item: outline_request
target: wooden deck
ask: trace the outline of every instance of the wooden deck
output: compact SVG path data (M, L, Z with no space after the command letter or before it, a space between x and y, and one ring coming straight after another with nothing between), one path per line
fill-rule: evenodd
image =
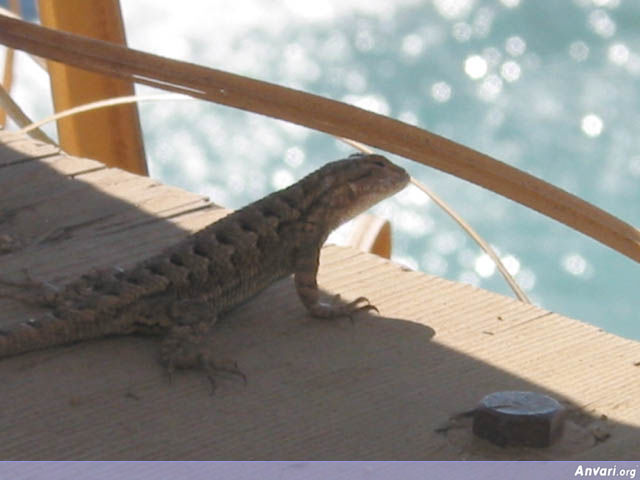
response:
M320 285L329 292L339 292L347 298L366 295L380 308L381 315L361 315L356 321L318 322L309 318L296 297L291 279L282 280L226 317L213 346L222 358L234 359L249 379L246 385L236 378L221 379L215 395L210 396L207 380L197 372L178 374L170 385L157 361L158 339L113 338L28 354L0 361L0 459L377 459L633 459L640 451L640 343L615 336L571 319L489 292L405 269L385 260L347 248L326 247L321 260ZM225 212L202 197L84 159L74 158L17 134L0 132L0 275L19 280L27 269L33 277L59 286L94 268L132 265L221 217ZM543 391L566 403L571 412L562 440L550 449L501 449L471 436L467 420L451 421L453 415L471 409L486 393L508 389ZM13 324L33 313L35 308L7 299L0 300L0 326Z

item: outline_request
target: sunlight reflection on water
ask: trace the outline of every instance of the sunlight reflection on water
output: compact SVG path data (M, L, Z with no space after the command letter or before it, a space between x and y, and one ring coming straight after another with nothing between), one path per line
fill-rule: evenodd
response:
M489 154L564 187L632 223L639 224L640 141L636 132L640 121L640 50L633 21L640 13L640 3L615 0L590 0L522 2L518 0L451 0L378 2L348 0L317 2L273 1L189 2L189 8L175 8L174 1L122 0L130 46L279 83L335 98L418 125ZM212 195L214 201L235 208L303 176L325 161L347 155L351 150L326 136L292 125L211 105L162 103L141 106L146 147L152 174L166 182ZM451 203L491 243L499 247L502 258L524 288L545 307L595 323L619 333L640 338L638 305L636 264L539 215L447 175L406 162L400 163ZM408 191L376 208L376 212L390 214L395 230L395 258L417 269L509 294L491 263L451 221L418 194ZM33 117L43 117L49 108L46 77L19 58L20 80L15 86L15 97Z

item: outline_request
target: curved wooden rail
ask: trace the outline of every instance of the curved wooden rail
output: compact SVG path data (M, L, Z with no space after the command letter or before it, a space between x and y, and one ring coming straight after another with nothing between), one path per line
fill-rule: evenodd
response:
M333 100L226 72L157 56L88 38L48 29L34 24L0 16L0 42L10 47L89 70L117 76L159 88L177 92L292 122L335 135L353 139L442 170L484 187L551 217L605 244L640 263L640 231L608 213L573 195L535 177L485 155L422 129Z

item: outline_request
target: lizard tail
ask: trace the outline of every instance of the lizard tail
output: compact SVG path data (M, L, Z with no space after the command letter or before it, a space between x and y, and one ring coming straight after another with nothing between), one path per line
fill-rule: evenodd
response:
M0 330L0 358L12 356L32 351L73 343L77 341L103 337L115 332L107 332L102 322L96 322L93 313L88 311L67 311L64 315L59 317L52 314L47 314L35 319L31 319L25 322Z

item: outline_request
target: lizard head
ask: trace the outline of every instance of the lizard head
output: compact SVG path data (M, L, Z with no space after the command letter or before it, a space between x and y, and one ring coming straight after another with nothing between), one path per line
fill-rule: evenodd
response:
M396 193L404 188L409 180L409 176L405 170L395 165L383 156L372 154L355 154L345 159L329 163L315 173L316 183L321 185L320 190L316 192L316 197L308 220L321 223L332 230L357 215L365 211L380 201Z

